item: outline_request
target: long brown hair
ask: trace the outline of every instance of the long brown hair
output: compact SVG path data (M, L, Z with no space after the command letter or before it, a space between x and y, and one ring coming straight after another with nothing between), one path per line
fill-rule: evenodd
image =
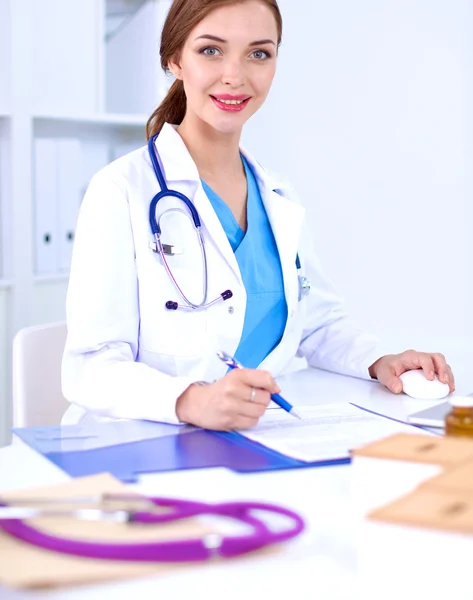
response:
M215 9L227 5L235 4L247 0L174 0L167 16L162 32L160 49L161 67L168 74L168 64L171 59L178 57L190 33L199 22ZM146 128L146 133L148 139L161 130L165 122L179 125L183 120L186 113L187 102L182 80L175 79L167 95L148 120ZM282 17L276 0L260 0L272 10L276 20L278 31L278 46L282 41Z

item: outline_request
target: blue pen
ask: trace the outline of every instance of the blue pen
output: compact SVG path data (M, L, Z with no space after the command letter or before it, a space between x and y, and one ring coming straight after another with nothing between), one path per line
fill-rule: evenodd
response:
M293 406L278 394L271 394L271 399L278 405L283 409L293 416L299 419L303 418L297 413ZM244 366L240 363L233 357L229 355L222 351L217 351L217 356L228 366L232 369L238 368L243 370Z

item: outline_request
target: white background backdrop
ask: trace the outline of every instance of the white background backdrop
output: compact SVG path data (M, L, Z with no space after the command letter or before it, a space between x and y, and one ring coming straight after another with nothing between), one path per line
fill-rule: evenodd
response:
M325 268L346 300L348 309L362 326L379 334L395 351L410 348L444 352L459 372L473 359L473 169L473 39L473 3L468 0L383 0L313 0L280 0L285 29L276 81L266 106L250 121L243 140L265 165L292 181L307 209L315 245Z

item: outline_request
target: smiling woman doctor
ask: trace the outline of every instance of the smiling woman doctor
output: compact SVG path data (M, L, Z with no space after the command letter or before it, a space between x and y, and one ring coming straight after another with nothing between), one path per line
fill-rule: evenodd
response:
M76 236L67 301L68 335L63 362L63 392L71 404L65 422L79 421L88 413L110 417L189 423L211 429L247 428L257 424L278 385L273 378L285 370L295 355L305 357L309 365L361 378L376 378L395 393L403 388L398 376L406 370L422 368L430 380L435 372L454 389L453 375L443 356L410 350L397 355L384 355L376 339L356 328L344 311L341 300L321 270L310 246L303 208L290 188L267 173L239 143L244 124L263 105L273 81L282 33L281 15L275 0L174 0L161 35L161 65L176 77L168 95L151 117L147 129L150 144L111 163L94 176L82 203ZM246 368L231 370L215 356L218 349L234 355ZM161 197L156 195L166 187L183 195ZM302 276L311 284L310 293L301 287Z

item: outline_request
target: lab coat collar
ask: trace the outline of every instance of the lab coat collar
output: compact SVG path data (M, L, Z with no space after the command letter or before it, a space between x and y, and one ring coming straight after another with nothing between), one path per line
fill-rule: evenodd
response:
M190 154L183 140L176 130L177 126L165 123L155 142L155 146L161 161L166 180L169 182L190 181L200 182L200 178L197 167ZM240 152L247 160L251 166L261 187L268 188L273 191L277 191L284 196L288 195L286 187L281 181L264 170L251 155L247 150L240 146Z
M155 141L155 145L164 173L167 182L190 181L195 181L199 183L200 179L197 167L190 154L183 140L172 124L165 123Z

